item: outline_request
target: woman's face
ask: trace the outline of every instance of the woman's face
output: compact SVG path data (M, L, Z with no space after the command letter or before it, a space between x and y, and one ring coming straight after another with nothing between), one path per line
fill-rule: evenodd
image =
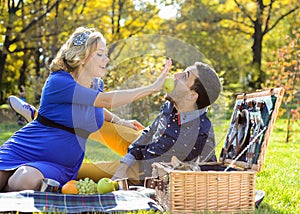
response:
M107 65L109 61L109 59L106 54L106 46L103 42L99 42L95 51L92 51L88 58L86 60L83 66L84 69L88 74L91 78L98 77L102 78L105 74L105 70Z

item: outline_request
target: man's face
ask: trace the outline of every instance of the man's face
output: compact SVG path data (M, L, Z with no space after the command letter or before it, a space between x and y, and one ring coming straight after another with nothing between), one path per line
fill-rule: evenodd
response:
M194 82L197 77L196 74L195 69L191 69L190 67L185 70L185 71L174 74L175 81L175 85L174 90L167 94L166 100L167 99L176 103L177 102L182 102L186 96L190 94L191 90L190 89Z

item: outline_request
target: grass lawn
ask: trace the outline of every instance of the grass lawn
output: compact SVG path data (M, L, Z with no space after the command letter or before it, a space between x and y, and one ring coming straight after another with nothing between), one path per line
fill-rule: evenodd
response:
M294 129L292 135L291 142L287 144L285 142L286 134L285 130L286 126L285 120L279 119L275 124L267 150L264 164L261 172L257 173L257 178L256 189L265 191L266 195L260 207L256 211L255 213L300 213L300 138L299 134L300 128L299 124L294 126ZM119 160L120 156L97 142L89 141L87 146L86 161L109 160ZM0 123L0 144L6 140L13 132L19 128L19 126L11 123ZM217 138L224 135L224 130L219 132L217 128L216 134ZM220 150L221 142L217 150L218 152ZM144 214L148 212L140 212Z

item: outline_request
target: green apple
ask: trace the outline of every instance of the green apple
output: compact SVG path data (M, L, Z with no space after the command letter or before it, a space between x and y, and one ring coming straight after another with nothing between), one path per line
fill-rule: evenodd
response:
M173 91L175 85L174 80L173 78L169 77L167 77L165 81L163 86L163 90L167 92L168 93L172 91Z
M109 178L102 178L98 181L97 186L97 192L101 194L109 193L110 192L115 191L115 185L113 181Z

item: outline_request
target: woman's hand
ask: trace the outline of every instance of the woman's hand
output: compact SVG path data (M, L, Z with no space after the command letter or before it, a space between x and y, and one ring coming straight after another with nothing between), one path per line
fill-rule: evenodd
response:
M152 86L153 86L154 91L160 91L162 88L166 78L172 65L172 61L169 57L166 61L166 63L161 74L158 78L153 84Z
M120 119L120 121L115 123L117 123L117 124L129 127L130 128L134 129L138 131L139 130L143 130L145 127L139 122L135 120L128 120Z
M129 120L129 124L130 123L135 127L132 127L136 130L141 130L145 129L145 126L144 126L139 122L136 120Z
M94 102L94 106L96 107L103 108L116 108L134 101L156 92L160 91L162 88L168 73L171 67L172 63L171 59L167 59L166 64L161 74L158 78L153 84L146 86L142 86L137 88L111 91L103 93L99 93L96 98Z

